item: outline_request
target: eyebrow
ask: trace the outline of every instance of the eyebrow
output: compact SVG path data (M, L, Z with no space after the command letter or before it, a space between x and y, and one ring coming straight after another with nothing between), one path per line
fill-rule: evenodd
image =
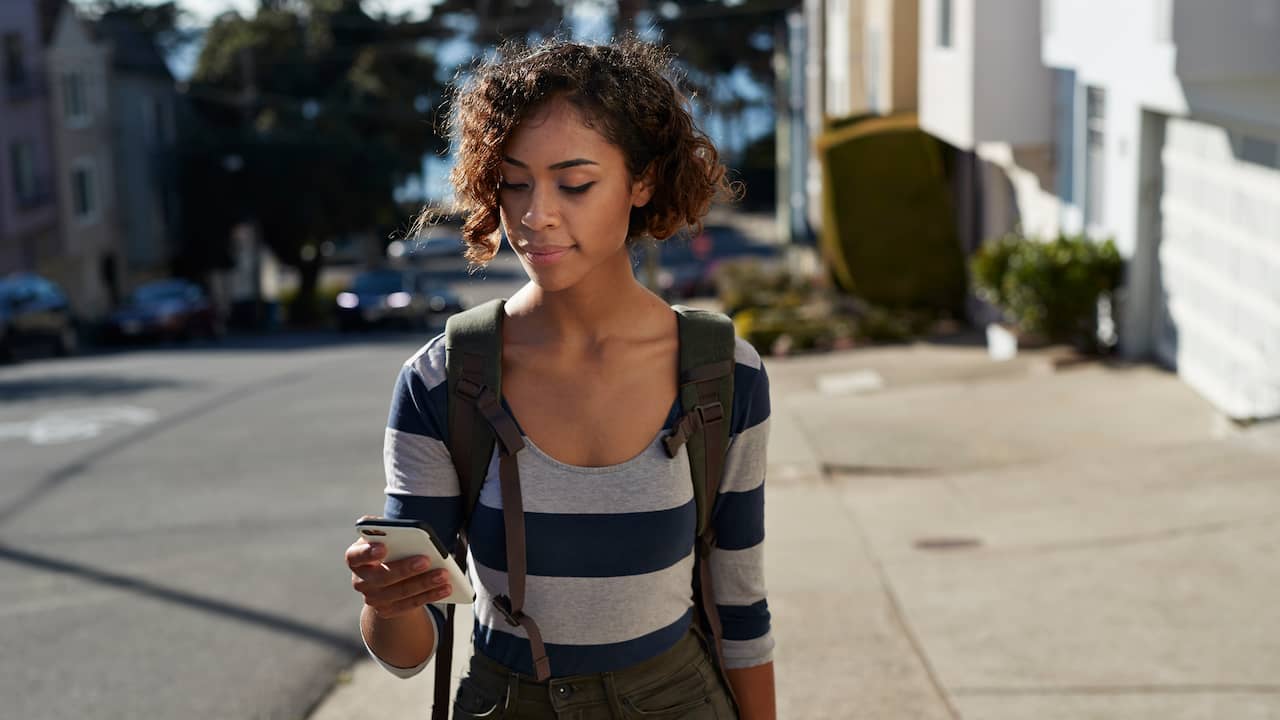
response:
M551 170L560 170L585 165L599 165L594 161L582 158L576 158L569 160L563 161L547 166ZM528 169L528 165L507 155L502 158L506 162L521 168Z

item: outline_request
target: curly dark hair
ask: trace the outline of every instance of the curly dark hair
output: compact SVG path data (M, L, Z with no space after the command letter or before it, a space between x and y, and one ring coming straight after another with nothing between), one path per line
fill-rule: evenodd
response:
M644 207L632 208L627 235L629 244L644 237L663 241L687 226L700 233L703 219L715 199L734 199L741 191L727 180L725 168L713 143L695 124L688 108L689 98L680 91L669 51L631 36L608 44L594 45L552 39L534 47L511 41L500 48L495 59L477 62L467 83L453 86L449 129L457 157L450 178L455 190L457 211L465 215L463 230L467 259L476 264L486 264L498 252L500 219L498 193L504 145L521 121L553 99L563 98L578 110L585 122L621 150L633 181L652 169L654 180L653 195ZM420 230L429 211L424 211L414 229Z

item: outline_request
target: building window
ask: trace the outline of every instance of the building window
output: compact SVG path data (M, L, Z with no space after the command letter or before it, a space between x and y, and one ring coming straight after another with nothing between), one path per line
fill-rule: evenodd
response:
M87 160L80 160L75 163L71 172L71 184L72 208L75 219L82 222L90 222L95 218L97 211L97 203L94 166L92 162Z
M90 121L85 90L84 75L79 72L71 72L62 75L64 114L64 118L68 125L77 126L83 126Z
M1068 204L1076 203L1075 181L1076 175L1076 132L1078 127L1077 110L1076 73L1072 70L1054 70L1055 89L1054 112L1055 133L1054 138L1054 156L1056 193L1062 201Z
M1096 227L1103 222L1105 177L1105 92L1102 88L1090 87L1086 89L1086 109L1085 206L1084 210L1086 227Z
M37 180L35 170L34 146L29 142L13 142L10 147L10 154L11 176L13 181L14 193L20 204L27 204L35 198L38 192Z
M5 33L3 37L4 76L7 87L11 89L23 88L27 85L28 75L24 59L23 44L23 39L20 33Z
M951 0L938 0L938 14L937 43L939 47L948 48L952 47L953 4Z

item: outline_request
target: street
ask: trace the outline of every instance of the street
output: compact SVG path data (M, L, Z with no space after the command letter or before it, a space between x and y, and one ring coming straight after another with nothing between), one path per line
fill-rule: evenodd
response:
M0 368L0 645L0 716L43 718L299 718L326 691L341 668L362 651L356 624L360 603L341 564L342 551L355 536L350 526L361 513L380 513L383 497L381 446L390 394L399 366L425 338L408 335L371 335L347 344L335 336L312 335L33 362Z

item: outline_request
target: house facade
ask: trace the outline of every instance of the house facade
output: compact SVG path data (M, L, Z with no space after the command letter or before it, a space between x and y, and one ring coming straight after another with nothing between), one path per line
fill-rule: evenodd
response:
M107 314L133 286L168 274L175 238L178 202L171 151L175 143L177 94L173 79L150 38L129 23L108 17L89 22L68 5L61 12L47 52L49 85L58 89L51 101L60 197L59 259L46 270L64 285L81 315L90 319Z
M1057 75L1060 175L1071 190L1063 197L1062 219L1065 227L1113 236L1128 262L1128 287L1121 310L1121 338L1125 352L1134 357L1153 357L1172 369L1232 418L1248 419L1280 416L1280 41L1280 2L1269 0L1204 3L1193 0L1152 0L1119 4L1095 0L1047 0L1043 3L1042 58Z
M41 261L52 252L57 223L53 144L49 128L49 89L47 85L42 52L42 32L37 4L32 2L0 1L0 274L21 270L36 271Z
M969 253L987 239L1011 231L1047 238L1062 232L1114 239L1127 264L1125 285L1115 308L1121 352L1133 359L1153 359L1173 369L1228 416L1242 420L1280 416L1280 41L1280 1L1256 0L1210 3L1193 0L901 0L883 3L904 20L914 15L918 57L915 106L921 127L950 146L959 238ZM905 109L905 90L886 105L883 80L873 89L867 77L879 77L885 51L869 30L882 14L881 4L856 0L805 0L807 125L815 138L830 118ZM822 193L817 157L810 156L806 186L812 199ZM973 304L971 316L980 323L992 309ZM809 202L811 223L819 223L816 200ZM895 46L903 32L895 21Z

